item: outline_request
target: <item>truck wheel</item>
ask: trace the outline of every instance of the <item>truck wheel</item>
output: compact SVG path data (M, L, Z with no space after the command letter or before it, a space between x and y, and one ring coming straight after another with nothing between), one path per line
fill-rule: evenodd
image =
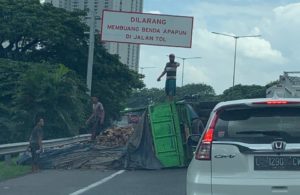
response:
M200 119L196 119L192 121L192 134L200 134L200 135L202 134L204 130L204 126L201 120Z

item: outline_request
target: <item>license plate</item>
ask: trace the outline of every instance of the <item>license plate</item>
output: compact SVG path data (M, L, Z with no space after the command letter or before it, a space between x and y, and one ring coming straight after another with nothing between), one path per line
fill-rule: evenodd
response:
M296 170L300 170L300 156L254 156L254 170L281 170L285 171L285 170L289 171Z

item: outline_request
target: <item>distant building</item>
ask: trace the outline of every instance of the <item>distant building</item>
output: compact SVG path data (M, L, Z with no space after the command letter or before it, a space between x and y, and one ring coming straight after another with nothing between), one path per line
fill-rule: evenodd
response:
M102 12L104 9L121 11L142 12L143 10L143 0L45 0L45 3L49 3L53 4L53 6L65 9L69 11L73 11L77 9L81 10L85 10L93 6L95 11L95 16L101 19L102 15ZM139 60L140 46L136 44L116 43L109 42L111 43L105 43L105 46L109 53L114 54L118 54L120 57L120 61L125 64L129 66L130 69L138 72L139 68ZM95 27L100 33L101 27L101 20L95 20ZM89 26L90 22L90 19L86 19L86 22Z

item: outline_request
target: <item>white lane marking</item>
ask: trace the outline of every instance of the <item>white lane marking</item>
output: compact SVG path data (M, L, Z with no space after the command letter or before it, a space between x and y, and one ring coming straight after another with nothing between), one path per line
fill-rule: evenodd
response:
M89 190L98 186L107 182L116 176L121 174L125 172L125 170L121 170L117 172L105 178L104 178L101 180L92 184L77 191L70 194L68 195L79 195Z

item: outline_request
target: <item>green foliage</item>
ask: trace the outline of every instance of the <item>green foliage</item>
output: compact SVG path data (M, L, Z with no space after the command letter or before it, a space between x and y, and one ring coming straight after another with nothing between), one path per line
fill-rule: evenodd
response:
M146 88L142 88L144 89L134 91L130 98L127 101L127 107L132 108L142 107L152 103L156 103L165 101L166 97L165 98L165 93L163 89L153 88L150 89Z
M54 7L50 4L41 5L38 0L1 0L0 7L0 58L7 58L15 60L41 63L46 62L50 64L63 64L76 72L83 81L86 77L88 50L88 36L83 33L89 29L82 21L86 13L82 11L70 12ZM130 71L127 66L120 62L118 56L112 55L107 52L102 45L97 34L96 36L93 75L92 95L98 96L105 106L107 119L116 118L124 106L128 97L134 89L142 88L144 86L137 73Z
M273 81L269 83L264 87L267 89L271 87L271 86L279 84L279 80L275 80L277 81Z
M207 85L202 83L198 84L188 84L182 87L178 87L177 90L177 97L178 99L182 99L186 97L191 97L196 98L202 101L206 101L215 96L215 92L212 86Z
M26 63L17 62L5 59L0 59L0 115L0 143L7 143L10 141L14 140L15 129L14 128L14 124L11 119L13 115L12 109L14 105L14 96L17 92L18 86L20 82L20 77L26 70L28 66Z
M266 89L264 86L254 85L235 85L235 86L228 89L224 91L222 95L219 97L221 101L225 101L241 99L261 98L264 98L266 95Z
M82 50L82 45L87 45L84 32L87 28L85 24L80 22L85 13L83 12L68 12L58 8L56 8L49 4L41 5L38 0L1 0L0 7L0 57L21 61L33 61L37 62L46 61L54 63L60 63L67 64L66 62L79 64L84 62L80 58L83 52L88 53Z
M34 124L33 123L35 116L40 113L44 116L46 125L44 135L46 139L73 135L78 133L78 128L84 121L86 117L85 114L85 109L88 104L89 100L88 96L86 94L86 89L80 80L77 78L75 73L63 65L56 66L44 64L33 64L29 68L21 78L21 80L18 91L15 97L15 105L14 109L15 113L15 121L17 121L17 129L31 131Z
M29 166L25 166L17 165L16 160L16 158L15 158L13 159L12 160L12 164L8 165L5 162L1 161L0 162L0 181L1 181L12 178L26 174L30 172L31 171L31 167Z
M13 62L14 66L20 72L14 72L8 67L10 74L9 78L2 77L0 87L1 93L0 98L4 103L0 107L0 127L5 127L5 129L12 129L7 122L8 116L13 117L17 122L18 129L21 127L28 129L32 121L33 113L38 112L44 112L48 113L48 120L47 124L51 126L48 130L48 138L70 134L70 132L75 133L83 119L87 116L77 116L78 113L82 113L86 105L90 105L90 101L84 100L87 103L83 106L81 101L87 97L78 97L77 91L84 91L82 83L78 78L85 80L86 76L88 49L88 36L83 32L88 31L87 25L82 22L87 14L83 11L69 12L65 10L53 7L51 4L40 4L38 0L1 0L0 7L0 58L5 58L25 62L31 62L47 64L47 68L39 66L22 76L22 85L18 88L20 73L25 72L26 68L22 70L23 63ZM133 90L144 86L137 73L130 71L126 65L122 64L117 56L109 54L105 49L96 34L95 52L93 74L93 78L92 95L99 97L105 108L107 121L118 117L119 111L124 108L126 100ZM67 78L64 73L55 72L57 67L55 65L49 73L47 69L54 64L63 64L73 71L66 72ZM18 140L25 135L15 130L14 133L7 131L6 137L9 141L13 139ZM6 107L11 107L15 108L14 112ZM71 77L75 83L67 79ZM67 115L66 111L72 113ZM70 121L77 121L75 124ZM87 108L91 111L91 107ZM2 115L6 115L3 119Z
M45 138L53 138L73 135L77 133L80 126L86 118L86 115L90 100L86 93L86 88L83 81L79 80L76 73L63 65L51 65L44 63L31 63L17 62L0 58L0 100L0 143L4 143L20 141L26 141L28 138L33 125L36 114L42 113L45 118L46 123L45 130Z
M98 43L101 41L97 40L95 46L95 52L96 52L94 65L92 95L99 97L99 99L103 104L105 108L106 114L107 119L115 119L119 117L120 111L125 108L127 98L130 96L133 90L138 89L144 87L143 82L139 79L139 74L133 71L129 70L128 66L125 65L120 62L118 56L107 53L105 49Z
M139 90L134 92L127 102L127 107L142 107L147 105L151 103L155 103L164 102L166 99L166 97L164 89L150 88L152 89L143 88L145 89ZM199 101L204 101L211 100L215 95L214 89L210 86L205 84L199 83L201 84L189 84L182 87L177 87L177 91L176 100L180 100L186 98L195 98Z
M192 98L197 101L201 102L202 101L225 101L241 99L256 98L264 98L266 94L266 87L257 85L237 85L226 90L221 95L217 96L214 90L211 86L204 84L189 84L182 87L177 87L177 93L176 100L180 100L186 98ZM150 88L152 89L143 88L145 89L139 90L134 92L127 102L127 107L142 107L147 105L152 102L157 103L162 102L166 100L164 89Z

